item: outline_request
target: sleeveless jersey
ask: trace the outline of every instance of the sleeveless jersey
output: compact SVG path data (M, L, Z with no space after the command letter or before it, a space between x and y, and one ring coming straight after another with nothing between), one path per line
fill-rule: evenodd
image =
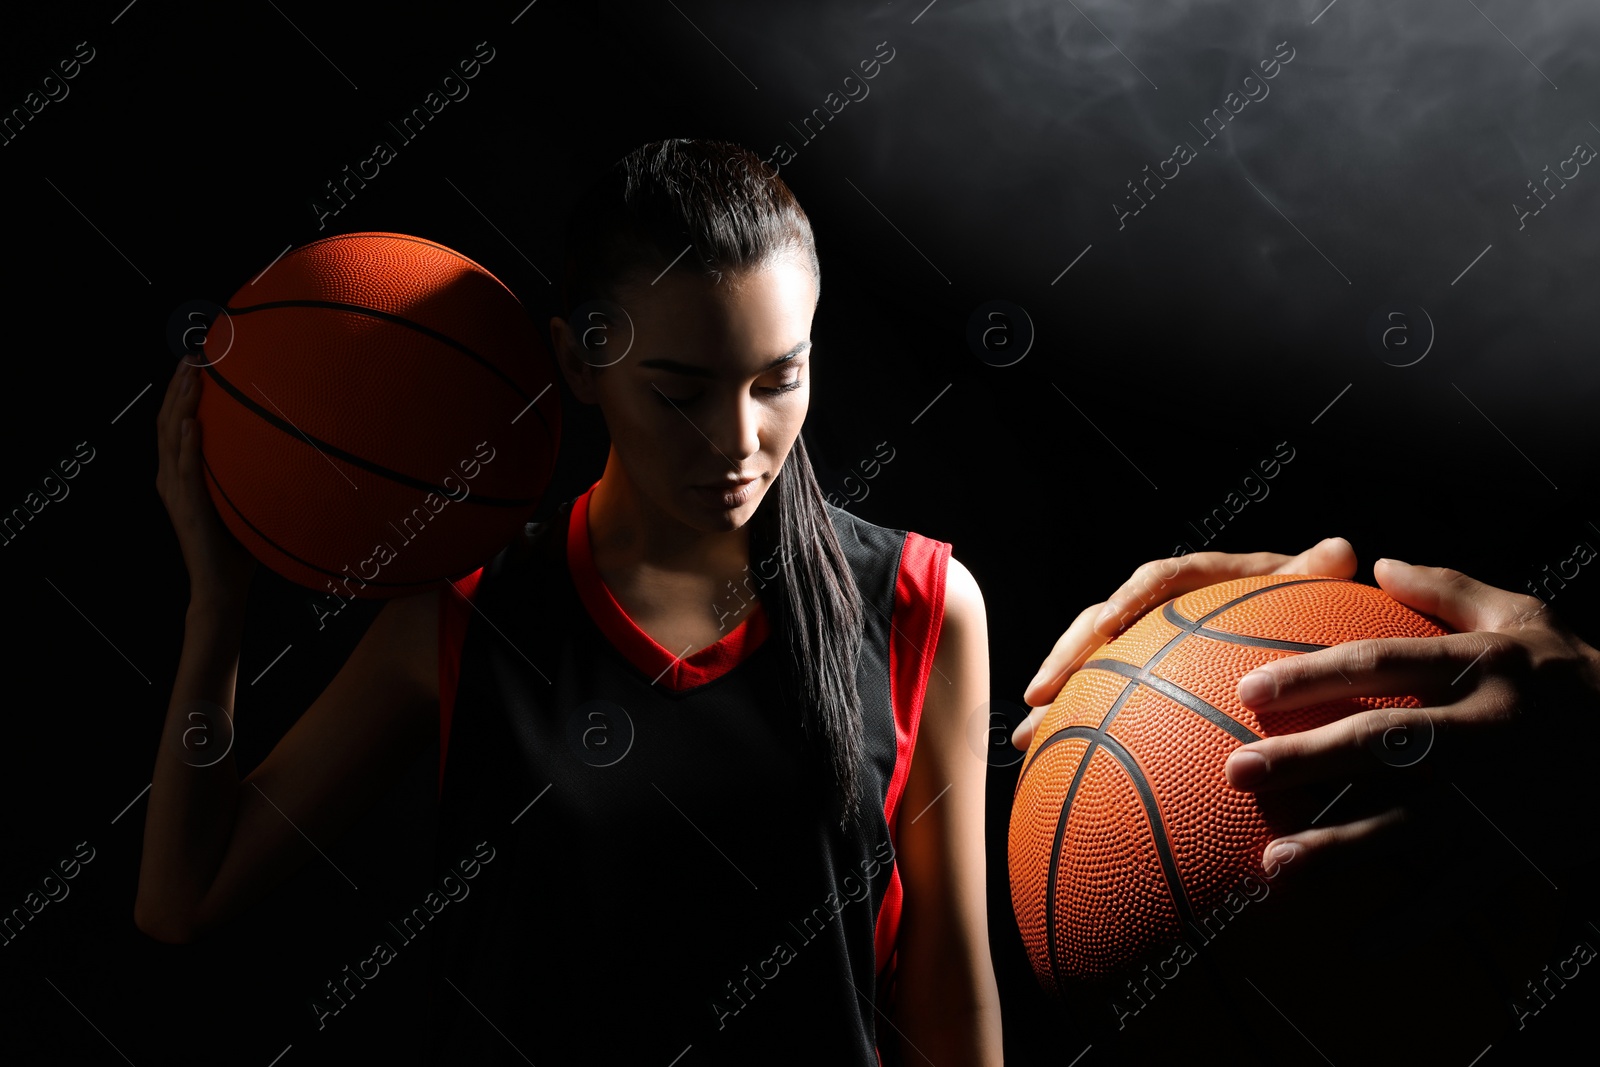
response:
M849 833L840 829L831 776L804 752L799 717L780 708L786 647L756 598L720 641L685 658L659 645L628 617L594 568L587 518L592 486L545 523L533 524L482 569L451 584L440 606L440 789L437 864L457 888L433 925L433 1060L453 1064L742 1064L777 1061L836 1065L898 1063L898 1037L891 1026L901 889L895 858L898 814L942 617L949 543L871 524L829 504L828 514L860 591L864 621L856 679L864 716L863 817ZM780 563L753 563L743 589L756 590Z

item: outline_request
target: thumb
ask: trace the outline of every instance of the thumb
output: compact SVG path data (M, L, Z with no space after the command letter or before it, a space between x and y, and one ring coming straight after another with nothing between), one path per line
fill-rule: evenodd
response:
M1350 578L1356 573L1358 562L1354 549L1348 540L1342 537L1329 537L1289 560L1276 569L1275 573L1292 573Z
M1034 732L1037 726L1049 709L1050 705L1033 708L1030 713L1016 728L1013 732L1011 740L1014 747L1025 752L1031 743Z

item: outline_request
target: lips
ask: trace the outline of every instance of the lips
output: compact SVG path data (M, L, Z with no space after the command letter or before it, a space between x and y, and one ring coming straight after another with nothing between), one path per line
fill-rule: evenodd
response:
M727 480L713 484L695 486L695 487L716 491L736 491L758 480L758 475L734 481Z

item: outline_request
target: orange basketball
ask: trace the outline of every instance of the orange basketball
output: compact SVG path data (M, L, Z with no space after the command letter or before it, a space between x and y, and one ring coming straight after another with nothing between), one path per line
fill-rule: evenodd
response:
M1153 610L1095 653L1067 682L1036 729L1016 787L1008 840L1012 903L1031 964L1043 986L1059 993L1070 979L1114 979L1184 940L1261 866L1266 843L1305 824L1273 826L1250 793L1233 790L1224 777L1224 762L1235 748L1263 737L1314 728L1365 708L1421 706L1415 697L1351 698L1258 717L1235 698L1240 677L1272 660L1362 638L1436 636L1448 632L1376 588L1337 578L1276 574L1228 581L1180 596ZM1420 758L1421 752L1385 759L1396 764Z
M472 571L505 545L530 517L551 478L561 428L555 365L539 330L511 291L482 266L445 246L417 237L391 233L355 233L324 238L288 252L236 293L207 331L203 357L206 379L196 415L207 486L223 522L260 562L294 583L346 597L393 598Z

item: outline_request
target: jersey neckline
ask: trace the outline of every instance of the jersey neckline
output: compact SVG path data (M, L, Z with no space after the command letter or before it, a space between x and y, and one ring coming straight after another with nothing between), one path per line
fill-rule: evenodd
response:
M594 562L588 519L588 505L598 480L572 502L569 513L566 541L567 563L578 594L591 619L620 654L647 677L671 690L684 690L703 685L722 676L749 657L769 637L770 623L764 607L758 600L743 620L716 642L683 658L662 646L636 624L606 586Z

